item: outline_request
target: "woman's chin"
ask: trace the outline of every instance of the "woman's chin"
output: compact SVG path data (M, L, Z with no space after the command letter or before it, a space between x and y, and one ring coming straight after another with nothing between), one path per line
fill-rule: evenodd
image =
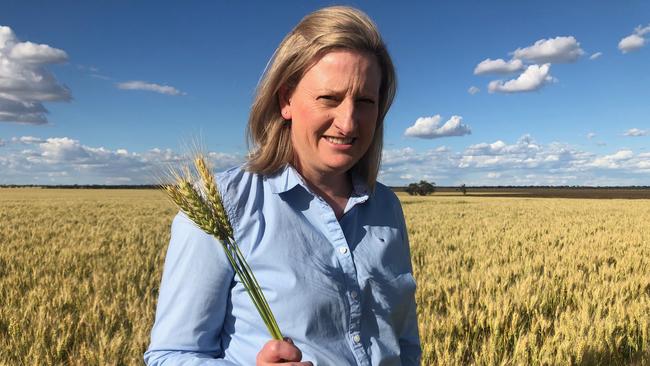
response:
M348 160L346 161L342 161L330 162L327 166L328 174L343 174L347 172L355 165L357 161L352 160Z

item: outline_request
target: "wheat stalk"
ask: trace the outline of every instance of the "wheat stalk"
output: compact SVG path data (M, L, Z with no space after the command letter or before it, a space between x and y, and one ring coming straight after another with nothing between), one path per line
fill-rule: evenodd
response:
M189 168L184 169L184 174L172 172L173 183L162 186L172 201L201 229L219 240L231 265L244 286L264 322L272 337L277 340L282 340L283 337L267 301L250 267L246 261L234 239L233 230L224 207L214 178L202 154L197 154L194 160L194 167L200 179L195 178ZM199 180L202 186L197 189L192 183Z

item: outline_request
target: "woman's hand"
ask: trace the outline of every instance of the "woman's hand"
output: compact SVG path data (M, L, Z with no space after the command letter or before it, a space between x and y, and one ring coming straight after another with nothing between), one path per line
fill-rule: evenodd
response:
M300 362L302 358L302 352L295 346L290 338L286 338L282 341L276 340L271 340L266 343L258 354L256 360L256 366L272 366L276 365L289 366L313 366L312 362L307 361L303 362Z

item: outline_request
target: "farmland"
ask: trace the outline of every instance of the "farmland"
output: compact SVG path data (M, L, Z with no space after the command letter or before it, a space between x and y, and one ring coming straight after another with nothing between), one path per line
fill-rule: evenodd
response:
M418 283L417 297L424 365L479 365L568 364L581 365L650 364L650 200L553 198L462 196L452 192L428 197L411 197L400 194L409 230L414 274ZM176 211L161 192L151 190L78 190L0 189L0 365L69 365L141 364L153 317L171 219Z

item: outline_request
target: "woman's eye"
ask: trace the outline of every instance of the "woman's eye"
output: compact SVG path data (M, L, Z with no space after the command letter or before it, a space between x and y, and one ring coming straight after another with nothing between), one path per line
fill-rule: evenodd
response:
M362 98L358 100L359 102L367 104L375 104L375 101L373 99L367 98Z
M330 95L322 95L324 96L320 96L316 99L321 99L334 101L335 99L335 97Z

